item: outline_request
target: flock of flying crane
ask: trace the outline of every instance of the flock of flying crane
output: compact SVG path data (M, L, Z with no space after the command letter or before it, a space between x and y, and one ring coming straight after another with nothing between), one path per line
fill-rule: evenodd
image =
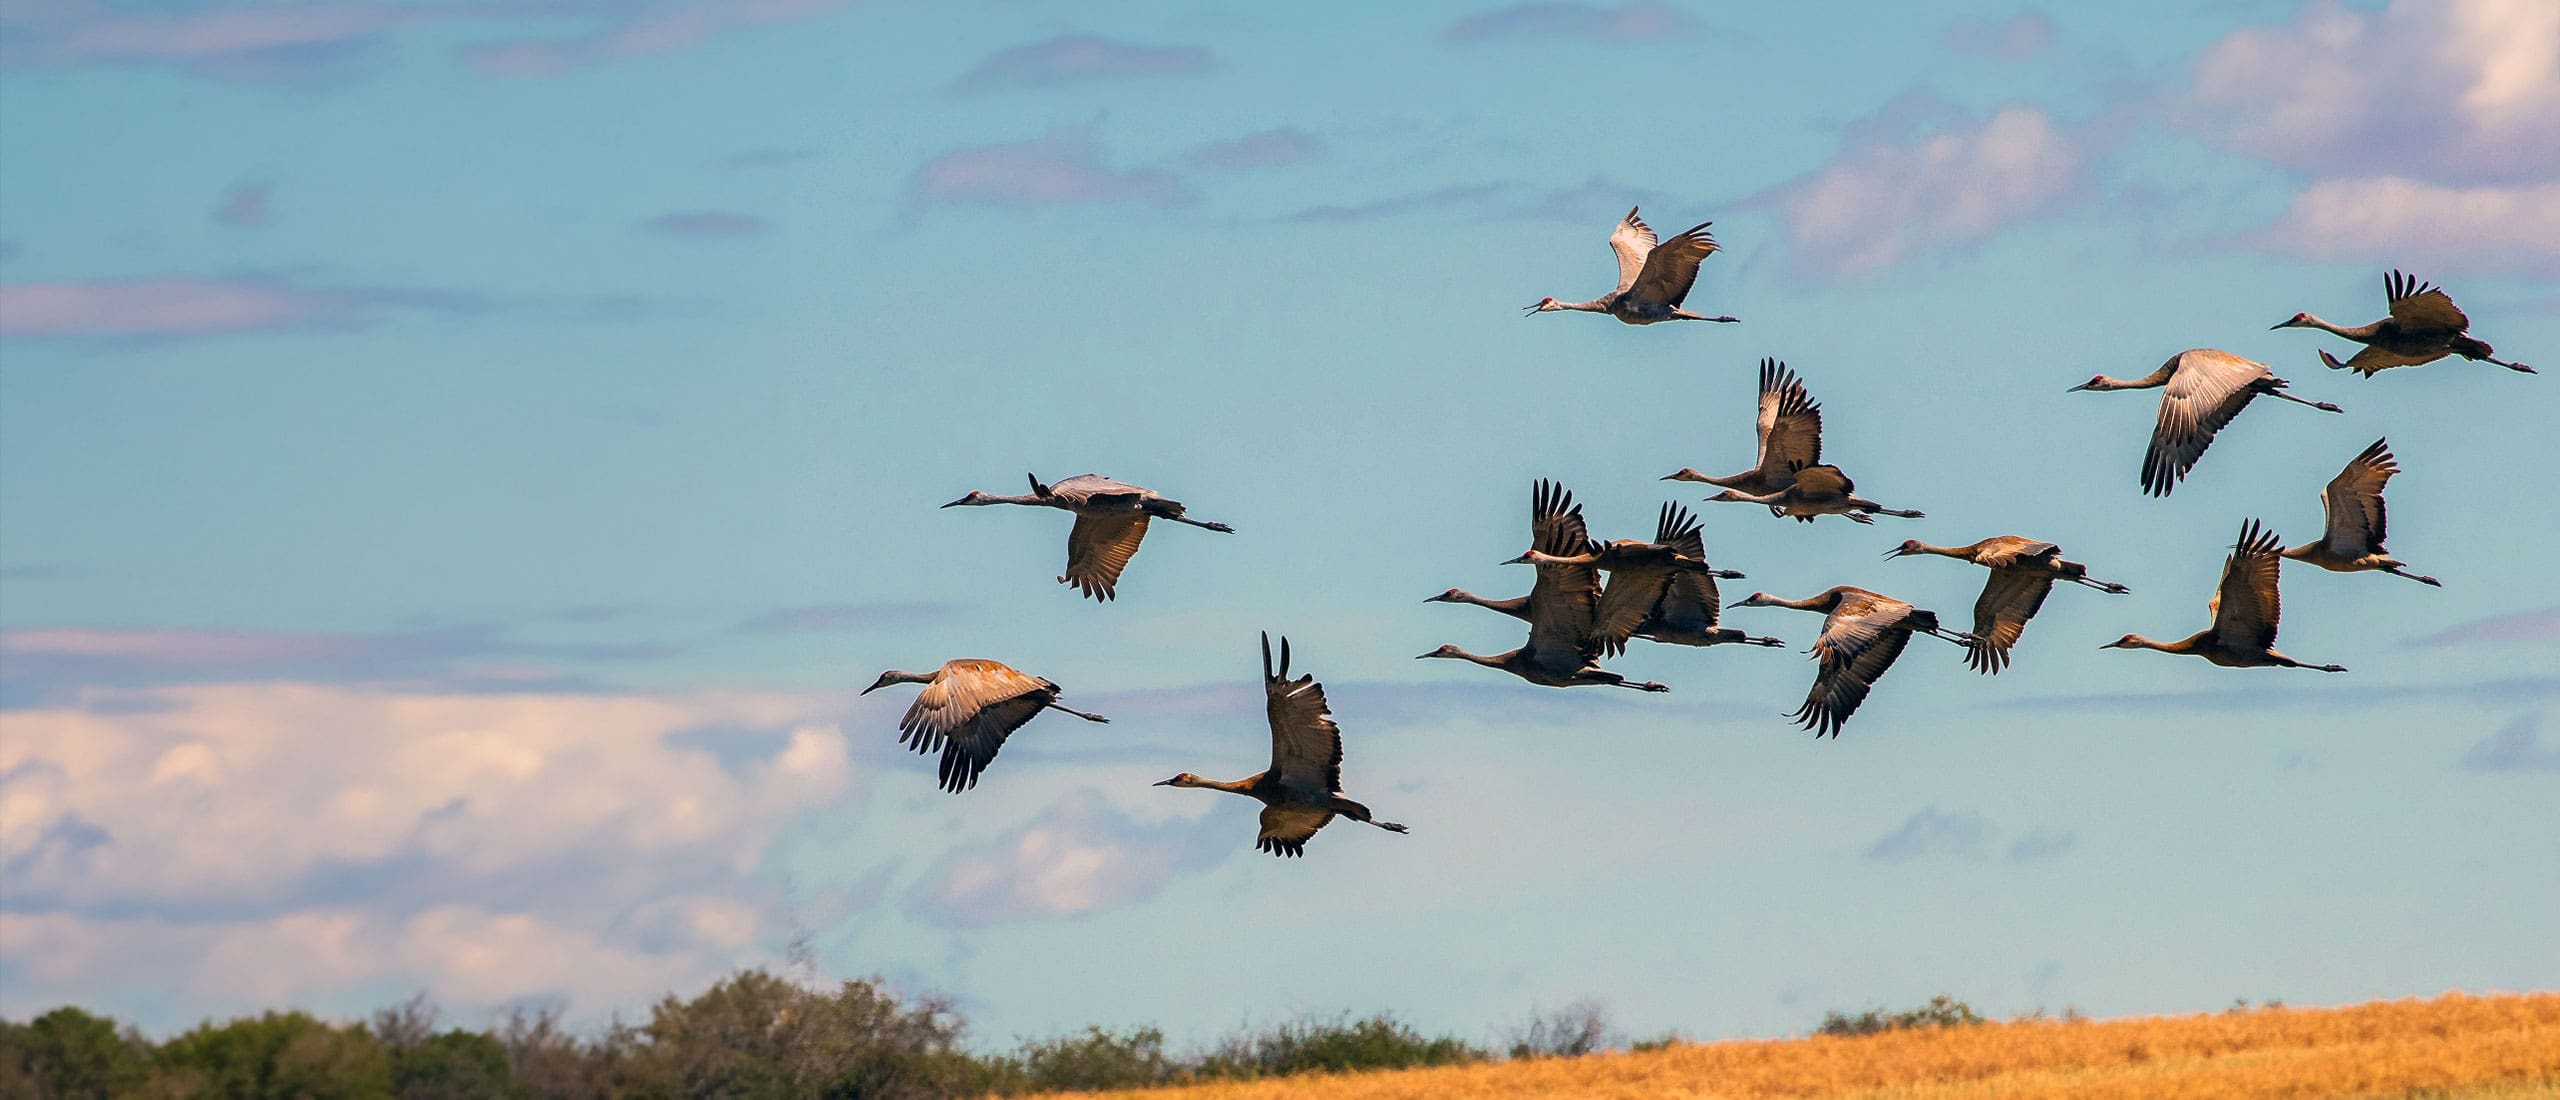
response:
M1593 540L1569 490L1543 479L1533 487L1529 550L1508 563L1535 567L1529 594L1493 600L1454 588L1426 601L1475 604L1527 622L1528 638L1518 649L1482 656L1446 644L1420 657L1467 660L1549 688L1601 685L1664 693L1664 684L1632 681L1599 665L1638 638L1684 646L1785 644L1723 626L1717 581L1743 577L1708 564L1698 520L1679 504L1663 505L1653 539ZM1996 675L2057 581L2123 595L2126 586L2093 578L2054 544L2006 534L1955 547L1906 540L1886 557L1939 554L1989 569L1970 632L1948 632L1935 612L1865 589L1841 585L1798 601L1757 592L1728 606L1794 608L1823 614L1814 684L1793 719L1818 736L1837 734L1917 633L1963 646L1970 668ZM2379 438L2349 462L2322 492L2327 527L2321 539L2288 549L2254 518L2244 524L2223 571L2206 629L2169 643L2129 634L2105 647L2196 655L2220 667L2345 668L2303 663L2276 651L2279 559L2291 558L2337 572L2379 571L2438 586L2387 553L2383 489L2399 466ZM1261 647L1273 759L1265 772L1227 783L1184 772L1157 784L1237 792L1262 802L1257 848L1280 856L1302 856L1306 841L1337 816L1405 833L1340 792L1341 739L1321 687L1310 674L1291 678L1291 645L1282 638L1276 663L1267 633ZM954 659L930 674L886 671L864 694L895 682L926 685L900 721L901 744L939 757L940 787L954 793L972 788L1009 735L1049 708L1099 723L1109 719L1059 705L1059 685L989 659ZM1755 465L1724 478L1685 468L1662 479L1718 485L1711 502L1753 503L1806 524L1829 514L1872 525L1872 516L1922 517L1859 497L1846 473L1821 461L1822 411L1793 370L1768 358L1760 364ZM2293 396L2266 365L2214 349L2192 349L2138 380L2097 376L2070 390L2164 389L2140 478L2147 494L2164 497L2185 479L2218 433L2260 395L2339 413L2339 406ZM1229 525L1189 518L1182 503L1141 487L1087 473L1012 496L973 491L945 506L1025 505L1073 512L1066 570L1057 580L1105 602L1156 518L1231 534ZM2315 328L2365 345L2344 363L2320 350L2325 365L2371 375L2455 355L2533 374L2533 367L2497 358L2444 291L2395 271L2384 280L2390 316L2359 327L2340 326L2303 312L2273 328ZM1673 320L1736 321L1683 308L1703 260L1719 249L1705 222L1662 242L1632 209L1609 237L1620 271L1616 290L1583 303L1543 298L1527 312L1598 311L1635 326Z

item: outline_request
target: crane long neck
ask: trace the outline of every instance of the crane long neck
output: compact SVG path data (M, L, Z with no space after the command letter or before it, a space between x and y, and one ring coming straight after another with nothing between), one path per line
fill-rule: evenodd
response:
M1445 602L1464 603L1506 613L1517 613L1525 607L1527 600L1525 596L1502 600L1490 599L1462 589L1454 592Z
M1182 785L1193 787L1223 791L1240 794L1250 794L1253 786L1253 778L1228 781L1211 780L1204 778L1197 778Z
M1761 601L1763 606L1772 606L1819 612L1827 614L1833 605L1833 594L1827 593L1800 600L1792 600L1771 596Z
M1448 656L1469 661L1483 666L1497 668L1505 667L1507 654L1503 656L1485 656L1451 646Z
M1966 547L1943 547L1912 540L1913 552L1931 554L1966 560L1970 560L1980 543Z
M2170 653L2186 653L2193 650L2201 635L2174 642L2162 642L2138 635L2128 635L2124 643L2125 647L2147 649Z
M2302 325L2323 330L2339 336L2360 340L2375 334L2378 323L2350 327L2336 324L2314 315L2305 314Z
M975 503L982 504L1002 504L1064 507L1063 503L1053 496L1041 496L1036 494L1002 495L989 494Z
M1608 301L1606 297L1582 302L1556 302L1556 309L1592 312L1608 312Z

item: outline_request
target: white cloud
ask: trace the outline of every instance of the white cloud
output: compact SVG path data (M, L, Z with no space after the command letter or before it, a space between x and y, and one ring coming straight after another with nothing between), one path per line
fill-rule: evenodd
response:
M555 991L582 1000L651 994L717 974L781 935L777 884L757 877L767 849L800 812L844 795L856 780L844 735L818 720L818 701L781 694L448 694L291 683L232 683L89 693L81 705L6 712L0 746L0 889L12 902L0 940L0 964L21 978L9 1001L151 984L155 968L200 999L298 1002L380 981L470 1003Z
M1158 893L1177 871L1210 864L1237 849L1231 836L1204 834L1197 823L1177 820L1154 826L1140 826L1111 808L1099 794L1087 788L1061 800L1027 823L978 845L953 849L924 875L909 903L918 916L958 927L978 927L1021 920L1073 918L1145 900Z
M1909 139L1883 133L1854 138L1830 163L1748 200L1749 205L1774 207L1786 224L1792 272L1802 278L1841 278L1869 274L1900 263L1922 250L1975 247L2008 227L2054 214L2079 190L2086 156L2041 108L2010 105L1976 124L1960 124Z
M2275 250L2316 259L2353 259L2464 270L2499 269L2539 277L2560 276L2560 182L2520 186L2446 187L2397 176L2318 181L2295 194L2284 216L2258 233L2258 243Z
M2187 123L2234 150L2328 177L2402 176L2438 185L2507 184L2547 181L2560 167L2560 5L2547 0L2396 0L2380 12L2362 12L2332 0L2305 5L2283 26L2239 29L2208 48L2199 59L2183 110Z

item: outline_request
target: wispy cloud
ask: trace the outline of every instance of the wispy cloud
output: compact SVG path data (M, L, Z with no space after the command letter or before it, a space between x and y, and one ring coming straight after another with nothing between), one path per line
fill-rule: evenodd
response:
M771 229L771 223L757 216L730 211L712 210L669 212L643 221L637 228L648 233L684 238L730 238L761 235Z
M1480 210L1485 203L1509 191L1512 185L1497 183L1453 186L1347 204L1329 204L1310 207L1285 216L1283 221L1309 223L1344 223L1376 220L1423 212Z
M1985 853L1990 831L1989 822L1979 813L1968 810L1948 813L1931 806L1917 811L1895 829L1873 842L1863 853L1863 858L1872 862L1903 862L1926 857L1981 859Z
M1973 810L1943 811L1933 805L1918 810L1894 829L1870 844L1861 855L1868 862L1897 863L1933 858L1981 861L1989 858L1999 832L1985 816ZM2018 835L2002 848L2006 861L2021 864L2045 862L2061 858L2077 848L2077 833L2040 824Z
M1443 31L1443 39L1456 44L1511 40L1575 40L1605 44L1624 44L1651 40L1694 36L1700 29L1695 20L1678 9L1662 3L1632 2L1617 5L1567 2L1535 2L1510 5L1461 18Z
M779 609L754 616L737 624L732 630L747 634L790 634L828 632L888 624L914 623L950 616L965 610L965 605L943 602L903 602L899 603L829 604Z
M2469 747L2458 762L2463 770L2482 772L2539 772L2560 771L2560 745L2545 745L2540 736L2541 715L2533 714L2516 717L2492 734Z
M1253 171L1294 166L1315 160L1323 154L1323 144L1312 135L1293 127L1283 127L1250 134L1236 139L1199 146L1182 155L1183 163L1195 169L1214 171Z
M216 209L213 216L216 223L241 228L265 227L269 220L268 202L270 191L269 185L262 183L242 184L232 189Z
M1159 169L1114 170L1108 166L1089 128L1058 129L1037 140L959 148L933 158L914 172L908 185L911 202L919 208L938 205L1061 206L1127 203L1166 208L1190 201L1190 192L1173 173Z
M2494 269L2537 278L2560 277L2560 182L2519 186L2448 187L2388 176L2317 181L2296 194L2278 221L2244 237L2242 242L2275 252L2319 260L2352 259L2379 263L2424 264L2460 270Z
M81 689L245 680L300 680L338 683L425 684L499 691L571 686L579 682L562 664L646 660L672 655L672 647L627 643L555 643L518 641L492 625L466 625L369 634L175 628L54 627L0 631L0 701L23 706L30 700L56 700Z
M549 76L608 61L662 54L694 46L726 33L755 26L799 20L827 14L845 6L850 0L663 0L659 2L605 10L619 13L596 30L568 38L516 38L464 46L458 55L468 67L486 74L515 77Z
M1028 823L976 845L953 849L927 871L908 900L908 909L922 919L954 927L971 928L1022 921L1075 918L1147 900L1157 894L1176 874L1209 866L1241 848L1233 835L1213 834L1183 820L1142 826L1113 810L1098 793L1084 789L1058 801Z
M2527 644L2560 641L2560 604L2555 606L2462 622L2411 641L2408 645L2428 647L2481 644Z
M2232 712L2294 709L2299 708L2337 710L2426 701L2447 700L2495 704L2560 698L2560 677L2515 677L2461 683L2364 686L2332 685L2317 689L2306 687L2268 687L2202 691L2125 692L2039 696L1988 704L1992 708L2061 711L2141 711L2174 710Z
M486 301L471 295L398 288L309 286L283 276L237 275L216 277L165 276L56 282L0 283L0 338L184 338L246 333L365 327L396 311L443 313L475 312L486 307Z
M1823 281L1873 274L1929 251L1970 250L2009 228L2053 216L2083 193L2088 157L2041 108L2014 104L1979 120L1958 120L1927 132L1907 136L1854 126L1847 142L1828 164L1746 200L1744 205L1775 210L1785 224L1789 246L1788 271L1799 278Z
M1063 35L990 54L952 85L952 91L964 93L1011 89L1038 89L1083 82L1121 78L1206 75L1216 67L1211 51L1197 46L1150 46L1090 35Z
M1997 23L1970 19L1957 21L1946 33L1948 50L1962 56L1978 57L2009 63L2024 61L2043 53L2054 44L2056 34L2052 19L2042 11L2025 11Z

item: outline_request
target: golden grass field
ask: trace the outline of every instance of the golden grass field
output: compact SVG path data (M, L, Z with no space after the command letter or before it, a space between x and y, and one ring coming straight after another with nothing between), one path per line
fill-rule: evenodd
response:
M1420 1070L1281 1079L1102 1095L1159 1100L1486 1100L1536 1097L1569 1100L2003 1100L2055 1097L2132 1100L2278 1098L2408 1098L2412 1100L2560 1100L2560 993L2472 996L2456 993L2429 1000L2377 1002L2341 1008L2268 1008L2190 1016L2068 1021L2025 1021L1842 1037L1695 1043L1649 1052Z

